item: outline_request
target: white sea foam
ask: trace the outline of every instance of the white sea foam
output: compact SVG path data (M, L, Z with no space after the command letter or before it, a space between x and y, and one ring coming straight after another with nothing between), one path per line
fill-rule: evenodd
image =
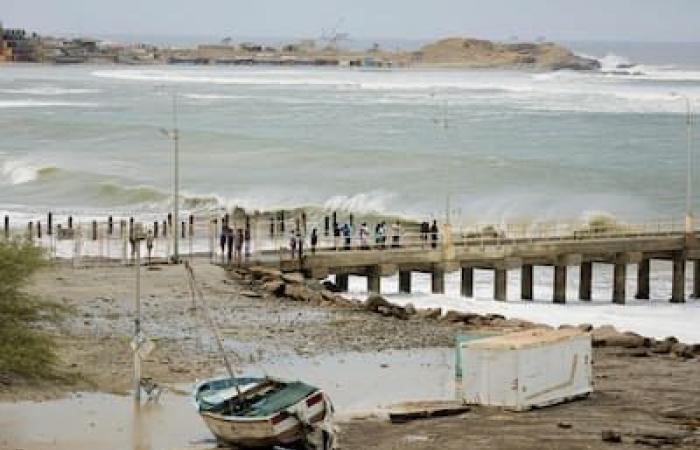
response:
M94 108L98 106L98 103L88 102L75 102L53 101L39 101L31 99L25 99L23 100L0 100L0 109L21 108L37 108L60 107L87 108Z
M1 172L2 174L2 180L6 183L14 185L25 183L35 180L37 178L39 169L23 160L8 160L3 163Z
M373 191L371 192L354 194L350 196L342 195L333 196L324 203L324 208L328 210L341 211L345 212L350 211L366 213L374 213L385 212L395 197L395 194L382 191Z
M90 94L101 93L100 89L69 88L63 88L52 86L36 86L38 87L16 88L10 88L0 89L0 93L13 94L20 94L42 96L54 96L69 95Z

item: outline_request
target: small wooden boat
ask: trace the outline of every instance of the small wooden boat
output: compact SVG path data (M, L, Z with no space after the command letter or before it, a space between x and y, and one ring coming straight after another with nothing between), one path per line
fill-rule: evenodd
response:
M193 396L200 415L219 443L244 449L270 448L275 445L290 445L297 444L308 445L308 433L314 429L320 432L320 445L316 446L319 450L333 448L333 434L330 428L324 428L322 424L330 424L332 413L332 406L323 391L313 386L300 382L290 382L267 378L239 378L225 377L205 380L195 386Z

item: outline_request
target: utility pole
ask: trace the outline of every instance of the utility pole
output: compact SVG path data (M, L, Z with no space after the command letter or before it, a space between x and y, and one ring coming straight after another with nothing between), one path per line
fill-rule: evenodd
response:
M136 283L135 288L135 302L136 308L134 321L135 329L133 348L134 350L134 397L135 403L140 404L141 396L141 360L139 351L141 343L141 325L140 321L141 315L141 303L140 299L141 295L140 265L140 250L141 242L135 229L132 236L135 249L135 260L134 264L136 273L135 274Z
M687 152L686 192L686 204L685 227L685 232L687 236L692 236L694 232L694 218L692 202L693 190L693 119L694 113L691 99L687 95L672 92L672 96L680 98L685 101L686 111Z
M173 243L173 251L171 257L171 263L176 264L180 263L179 254L179 229L180 225L179 218L179 140L178 115L177 92L173 92L172 101L172 107L173 127L171 131L164 128L160 129L161 133L173 141L173 159L172 163L173 167L172 194L172 226L171 230Z

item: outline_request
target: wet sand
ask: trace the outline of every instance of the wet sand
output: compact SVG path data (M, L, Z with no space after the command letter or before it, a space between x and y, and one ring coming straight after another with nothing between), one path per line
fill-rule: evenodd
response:
M454 397L454 363L450 346L456 334L472 332L459 325L416 318L401 320L370 313L358 308L321 307L269 297L249 297L241 294L256 288L247 281L232 278L218 267L203 263L195 265L197 277L224 333L225 344L240 372L302 378L327 390L337 404L342 449L418 449L505 448L560 449L609 448L601 439L602 429L614 429L623 433L623 442L615 448L643 448L633 440L644 439L651 443L670 442L677 448L700 448L700 375L700 362L656 355L640 358L623 349L595 349L596 391L589 399L525 413L512 413L478 407L462 416L391 425L384 416L391 404L412 400L442 400ZM77 383L0 384L0 448L101 450L130 448L169 449L211 449L214 443L185 396L194 379L222 372L211 333L194 320L183 267L162 266L143 272L143 329L158 345L144 363L144 374L169 387L160 404L149 408L135 423L130 396L131 360L129 342L133 327L134 268L73 269L59 266L39 273L31 290L75 307L75 316L53 332L60 342L61 370L79 376ZM676 408L686 412L673 415L680 418L669 418L668 410ZM143 442L135 442L134 433L140 425ZM644 433L658 435L655 439L643 438ZM47 424L37 430L38 421Z

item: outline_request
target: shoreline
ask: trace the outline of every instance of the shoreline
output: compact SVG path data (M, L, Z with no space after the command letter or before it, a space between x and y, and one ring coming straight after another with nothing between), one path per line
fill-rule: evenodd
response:
M513 318L401 307L377 300L364 304L341 297L313 281L302 281L294 275L278 275L271 269L234 270L227 272L220 267L201 263L194 266L198 280L224 334L225 345L238 367L265 369L303 378L317 376L324 383L355 383L362 379L381 390L391 377L420 377L419 386L438 374L442 384L450 375L450 356L439 356L430 349L442 349L448 355L455 335L522 329L539 325ZM462 416L419 421L399 426L389 424L373 407L353 420L346 416L339 421L342 448L389 450L412 436L423 436L411 448L459 449L466 435L478 438L486 449L540 448L542 432L565 448L606 448L599 430L610 428L622 431L626 442L641 439L640 428L677 440L677 448L692 448L700 437L690 431L680 435L681 424L693 419L692 412L684 419L667 419L665 410L691 408L700 393L692 381L700 375L699 346L681 346L603 327L593 330L596 388L592 398L525 413L509 413L490 408L474 408ZM74 269L55 265L37 274L30 291L50 297L76 308L76 314L60 328L50 331L59 336L61 368L74 379L69 383L0 383L0 409L25 411L29 399L37 407L76 402L77 411L83 411L96 398L85 392L112 393L116 407L130 404L129 399L117 400L130 392L131 354L129 346L133 315L133 267ZM144 361L144 375L171 389L164 404L186 406L187 385L196 379L222 371L210 333L193 321L181 266L158 266L142 271L144 332L156 341L156 350ZM206 439L207 433L194 413L174 425L190 433L189 438ZM20 446L28 450L41 449L44 445L21 433L0 439L0 445ZM434 392L430 384L421 389L392 390L395 401L415 400L416 394ZM98 419L79 415L67 420L67 430ZM87 437L75 440L66 449L94 450ZM504 439L492 427L498 423L511 428ZM641 411L620 421L620 414L633 406ZM573 423L573 427L557 427L557 423ZM0 431L10 425L0 420ZM156 444L155 449L174 448ZM517 425L527 420L527 428Z

